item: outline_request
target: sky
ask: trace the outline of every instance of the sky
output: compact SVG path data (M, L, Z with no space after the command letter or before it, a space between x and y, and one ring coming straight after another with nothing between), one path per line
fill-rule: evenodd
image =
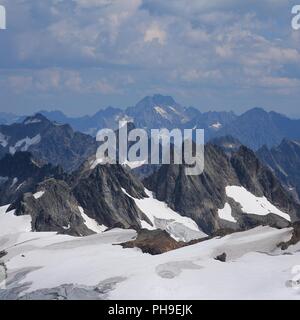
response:
M291 28L292 10L296 0L152 0L0 0L0 4L6 8L7 30L0 30L0 111L27 114L40 110L60 110L70 115L91 114L109 105L123 108L133 105L145 96L157 93L171 95L184 106L194 106L203 111L214 110L232 110L239 113L253 107L261 107L300 118L300 30L296 31Z

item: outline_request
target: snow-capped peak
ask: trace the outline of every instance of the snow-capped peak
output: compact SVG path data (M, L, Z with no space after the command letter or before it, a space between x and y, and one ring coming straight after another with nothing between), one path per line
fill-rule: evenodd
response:
M212 123L214 124L210 125L210 128L217 130L219 130L222 126L223 125L219 122L215 122L217 123Z

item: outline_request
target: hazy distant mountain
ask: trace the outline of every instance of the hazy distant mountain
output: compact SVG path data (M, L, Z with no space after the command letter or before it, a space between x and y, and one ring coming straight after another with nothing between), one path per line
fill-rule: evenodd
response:
M206 141L219 137L230 136L239 140L242 144L247 146L254 150L258 149L264 145L270 147L278 145L284 138L295 140L300 139L300 120L291 119L281 114L274 112L267 112L260 108L254 108L238 116L232 112L218 112L214 111L206 112L202 112L195 108L191 107L186 108L175 101L172 97L157 94L145 97L134 106L126 109L122 109L110 107L100 110L92 116L74 117L69 117L59 111L41 111L41 113L50 120L62 124L69 124L76 131L95 136L98 130L105 128L117 129L120 121L132 122L138 128L144 128L148 130L166 128L170 130L175 128L186 129L198 128L199 129L205 129L205 137Z
M137 128L154 129L166 128L171 130L175 128L186 129L190 129L194 128L205 129L205 139L208 141L217 137L228 136L239 139L242 144L256 150L265 145L271 147L279 144L284 138L293 139L300 139L300 120L294 120L275 112L267 112L260 108L255 108L248 111L239 116L231 112L218 112L214 111L206 112L202 112L195 108L191 107L186 108L177 103L171 96L155 95L146 97L140 101L134 106L123 110L111 107L101 110L92 116L87 116L76 118L71 118L58 111L54 112L41 112L51 120L60 123L69 123L75 130L90 134L95 136L99 129L108 128L117 129L120 120L125 120L134 123Z
M280 145L276 147L270 149L265 146L258 150L257 153L258 157L272 169L277 177L285 184L290 191L295 193L300 200L300 141L295 141L284 139Z
M214 136L231 136L238 139L243 144L255 150L256 150L264 145L271 147L279 144L284 138L293 139L300 139L300 120L293 120L283 115L273 112L266 112L265 110L258 108L254 108L241 115L218 131Z
M69 124L74 130L82 132L88 134L92 135L96 135L97 131L103 128L117 129L118 125L118 121L124 117L124 112L118 108L108 107L108 108L98 111L95 115L91 116L86 116L75 118L77 117L68 117L63 113L59 111L50 111L52 112L44 111L39 112L50 120L62 124Z
M0 125L3 124L13 124L11 123L23 121L25 117L21 116L18 116L14 114L10 113L0 112Z
M219 131L227 125L229 125L239 117L232 112L219 112L213 111L202 113L196 109L194 109L198 111L196 113L195 110L191 118L192 120L188 122L185 126L187 128L192 128L196 127L200 129L205 129L205 137L206 141L207 141L216 136Z
M117 129L120 120L126 120L134 123L137 128L154 129L167 128L171 130L177 128L183 129L186 128L191 129L195 127L206 130L207 139L211 137L224 126L236 119L237 116L232 112L211 112L201 113L198 109L191 107L185 108L175 101L172 97L157 94L145 97L134 106L123 110L116 108L110 107L101 110L92 116L86 116L75 118L69 117L58 111L47 112L43 111L39 112L44 115L49 119L63 124L66 123L70 124L75 130L90 134L95 135L99 129L106 128Z
M95 135L99 129L106 128L117 129L120 121L124 120L136 123L136 127L141 128L153 129L158 128L167 128L171 129L176 128L181 128L183 124L191 120L188 113L185 108L176 103L172 97L159 95L145 97L133 107L122 110L117 108L109 107L99 111L92 116L87 116L76 118L71 118L58 111L53 112L41 111L41 113L51 120L61 123L68 123L76 130L93 135Z
M210 143L211 143L220 147L224 150L226 154L230 155L234 152L238 151L241 146L242 146L241 142L237 139L231 136L226 136L222 137L218 137L211 140Z
M127 109L126 112L133 120L137 128L141 128L154 129L166 128L170 129L179 128L190 120L185 108L178 104L172 97L168 96L158 95L148 96L143 99L139 102L133 107Z

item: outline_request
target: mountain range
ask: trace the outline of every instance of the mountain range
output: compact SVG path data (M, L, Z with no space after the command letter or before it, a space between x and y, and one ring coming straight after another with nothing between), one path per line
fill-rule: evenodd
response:
M186 269L192 272L201 269L204 262L200 256L201 266L197 266L199 251L212 266L223 264L232 259L238 266L240 256L249 253L248 259L262 251L265 259L272 259L275 251L278 262L286 254L288 260L299 246L300 196L300 149L298 121L273 112L268 113L261 109L253 109L239 116L231 112L215 112L201 113L197 109L181 107L172 97L156 95L145 98L136 105L125 110L110 108L101 111L92 117L68 118L60 112L40 113L27 117L0 125L0 272L4 271L8 286L5 290L0 290L0 299L18 298L31 299L35 298L88 297L107 298L106 292L114 291L116 285L131 278L133 274L140 272L132 263L148 260L142 268L151 274L147 266L156 271L156 277L169 280L177 277ZM96 151L99 145L93 136L99 128L106 127L114 129L119 140L118 121L129 121L129 131L139 126L148 130L152 128L206 128L205 171L199 176L186 176L186 165L167 164L154 166L141 163L104 164L95 162ZM99 281L98 268L104 273L102 281L95 287L84 277L83 287L70 282L73 274L97 275ZM27 292L34 281L19 282L28 274L46 271L40 286ZM61 273L54 272L58 266L56 258L60 257ZM155 261L148 255L140 257L142 253L161 256ZM48 279L57 279L58 274L62 281L57 283ZM178 249L175 253L163 254ZM127 274L122 272L128 267ZM248 265L242 261L242 266Z
M79 132L74 132L70 125L66 124L60 124L52 122L41 114L37 114L27 118L22 122L9 125L0 125L0 157L8 153L13 155L18 151L30 151L38 160L55 165L61 165L67 171L71 171L77 168L90 156L95 154L98 146L96 140L90 136Z
M69 117L60 111L41 111L38 113L43 115L48 119L59 124L69 124L74 130L90 135L95 136L100 129L106 128L117 129L120 121L133 122L137 128L143 128L148 130L164 128L171 129L177 128L184 129L190 129L194 128L205 129L205 138L207 142L217 137L230 136L238 139L244 145L254 150L257 150L265 145L271 147L279 145L283 139L295 140L300 139L300 120L295 119L291 119L284 115L274 112L268 112L261 108L254 108L240 115L231 112L219 112L215 111L203 112L196 108L192 107L185 107L176 102L172 97L158 94L152 96L148 96L139 101L135 106L122 109L113 107L100 110L95 114L91 116L73 117ZM26 117L17 117L10 114L0 113L0 123L10 124L13 122L23 122Z
M172 97L159 95L147 96L135 105L124 110L110 107L100 111L93 116L87 116L79 118L70 118L59 112L42 112L48 119L61 123L69 123L75 130L94 135L100 128L111 128L116 129L120 120L132 121L137 128L156 129L163 128L174 129L172 128L189 129L196 128L205 129L206 142L217 137L230 136L239 139L242 144L254 150L256 150L265 145L271 147L278 145L285 138L293 140L300 139L300 120L291 119L281 114L274 112L268 112L261 108L254 108L238 116L232 112L202 112L195 108L191 107L184 107L175 101Z

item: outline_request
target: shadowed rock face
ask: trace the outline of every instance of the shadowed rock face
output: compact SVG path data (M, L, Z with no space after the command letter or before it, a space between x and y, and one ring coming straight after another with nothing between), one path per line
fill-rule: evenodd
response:
M76 177L73 182L73 193L80 204L85 210L86 214L94 219L99 223L109 227L140 228L140 219L147 221L151 224L147 217L138 209L133 199L127 196L123 189L134 198L142 198L146 197L142 183L136 178L126 169L119 165L98 165L94 170L89 169L78 172Z
M51 165L43 165L34 160L32 156L29 152L18 152L13 155L7 154L4 158L0 160L0 184L0 206L9 204L17 200L25 193L30 192L34 192L37 184L48 178L64 179L66 176L60 167L54 167Z
M29 192L24 193L17 198L10 207L9 210L16 210L16 215L30 215L32 218L32 231L52 231L77 236L84 236L94 233L88 229L80 211L79 206L83 208L86 215L95 220L101 225L111 228L115 227L141 229L141 220L147 221L151 226L151 223L145 215L139 209L136 205L133 199L126 194L127 193L136 198L142 198L146 197L142 183L138 180L125 168L119 165L99 165L91 170L88 162L80 169L73 176L65 177L65 181L53 178L47 179L38 184L32 184Z
M299 217L300 209L293 199L286 191L278 181L269 169L262 165L253 152L246 147L242 147L236 152L229 156L219 147L211 144L207 144L205 150L205 169L203 174L198 176L186 176L184 170L184 166L168 165L164 165L155 173L144 181L145 186L155 193L158 200L165 201L171 208L185 216L191 217L199 226L204 232L211 235L218 230L226 228L236 230L245 229L259 225L271 225L279 228L290 225L287 221L275 215L261 216L243 214L240 205L226 196L226 187L234 185L244 187L253 194L258 197L264 196L276 206L285 212L289 213L294 221ZM218 209L224 208L226 201L232 206L232 215L237 219L237 223L232 223L221 220L218 215Z
M49 179L40 184L37 189L40 196L36 197L30 193L24 194L21 200L14 205L12 205L10 209L16 209L16 215L30 215L32 218L32 231L44 232L48 232L52 231L61 233L62 234L70 234L76 236L84 236L93 234L93 232L86 227L78 207L79 205L74 196L72 195L70 187L63 181L53 179Z
M0 144L0 159L7 153L13 153L17 151L28 151L32 153L34 157L45 163L49 163L63 167L65 171L70 172L78 168L87 158L96 153L97 147L97 143L95 139L88 135L74 131L69 125L59 125L50 121L41 114L34 115L36 116L26 118L22 123L17 123L10 125L0 125L0 133L5 138L6 144ZM26 143L25 139L31 139Z
M300 242L300 221L296 222L292 225L293 229L292 237L291 238L288 242L281 243L277 246L281 247L282 250L286 250L287 248Z
M300 207L293 197L283 186L276 177L271 170L261 163L261 162L256 156L254 152L245 147L241 147L232 159L232 165L236 172L242 186L257 196L264 196L277 207L290 214L293 222L300 218ZM278 226L282 228L282 225Z
M273 112L267 112L259 108L254 108L237 117L232 121L223 127L216 133L215 137L227 136L230 135L240 140L242 144L256 151L264 145L271 147L279 144L284 138L295 139L299 139L300 135L300 121L287 118L286 116Z
M258 150L257 153L258 157L267 165L272 169L274 173L278 178L295 196L299 202L300 196L300 169L299 171L300 163L300 142L284 139L278 147L274 147L270 149L265 146Z

